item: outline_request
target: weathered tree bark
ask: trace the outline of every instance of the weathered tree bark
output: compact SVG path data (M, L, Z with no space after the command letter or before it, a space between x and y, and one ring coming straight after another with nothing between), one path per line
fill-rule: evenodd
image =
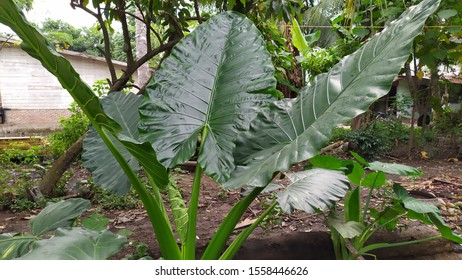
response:
M83 135L72 145L56 160L52 166L45 175L40 183L39 188L40 192L45 196L50 196L52 195L56 185L59 180L69 167L71 164L83 150L83 142L85 135Z
M135 23L136 30L135 35L135 39L136 57L137 59L143 56L148 52L146 32L150 32L146 28L146 24L137 18L143 18L141 13L137 8ZM147 84L149 80L151 75L149 67L148 62L143 63L137 70L137 84L140 89Z

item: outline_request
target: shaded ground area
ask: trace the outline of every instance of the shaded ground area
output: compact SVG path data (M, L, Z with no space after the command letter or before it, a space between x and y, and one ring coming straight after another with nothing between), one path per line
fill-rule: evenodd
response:
M442 210L443 218L457 233L462 234L462 217L460 204L462 200L462 162L411 160L405 160L389 159L392 161L422 168L424 175L420 178L410 179L396 176L389 179L399 182L409 190L421 191L439 199L438 207ZM296 213L288 215L276 210L270 216L263 224L252 233L251 238L261 240L272 238L279 240L284 236L302 235L306 238L315 240L326 237L308 233L313 232L328 232L328 228L325 224L325 213L317 214ZM204 177L202 181L202 191L199 203L198 230L198 245L201 247L205 246L221 222L234 204L240 197L239 191L224 191L208 178ZM99 212L111 219L110 228L115 232L122 229L132 230L133 235L129 237L129 241L136 241L145 243L149 245L148 253L154 258L160 257L152 229L144 209L135 209L131 210L118 210ZM0 211L0 233L13 232L23 232L28 230L28 220L40 211L14 213L7 211ZM242 223L235 229L236 234L257 218L272 198L264 195L254 202L243 217ZM192 174L184 170L178 170L175 174L184 197L188 197L193 178ZM118 259L133 252L134 246L128 246L114 258ZM286 237L291 240L295 237ZM298 247L296 241L294 247Z

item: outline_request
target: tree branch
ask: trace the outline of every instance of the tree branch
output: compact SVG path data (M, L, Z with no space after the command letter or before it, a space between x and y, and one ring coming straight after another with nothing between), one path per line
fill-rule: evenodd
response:
M194 0L194 6L196 14L199 24L203 23L202 22L202 18L201 18L199 9L199 5L197 0Z
M181 38L185 37L184 36L184 34L180 25L176 19L177 18L173 17L170 13L164 11L162 14L167 15L176 32L179 36Z
M108 65L108 69L110 73L111 77L111 86L117 80L117 76L116 72L115 67L112 61L112 56L110 42L111 42L108 30L103 19L100 6L97 10L97 14L80 3L82 2L73 1L71 3L72 8L79 8L96 18L101 28L103 34L104 46L104 50L103 54Z
M122 28L122 32L124 41L124 45L123 50L126 54L127 58L127 68L131 66L130 65L134 63L134 58L131 46L131 40L129 32L126 14L125 7L125 1L123 0L119 0L118 2L117 11L120 23L121 23Z
M132 65L128 65L126 71L124 71L122 75L110 88L109 92L116 91L120 91L126 83L130 80L131 76L135 73L138 68L145 63L150 59L155 56L159 54L172 48L176 44L177 44L180 39L175 39L171 41L156 48L151 50L142 57L136 60Z

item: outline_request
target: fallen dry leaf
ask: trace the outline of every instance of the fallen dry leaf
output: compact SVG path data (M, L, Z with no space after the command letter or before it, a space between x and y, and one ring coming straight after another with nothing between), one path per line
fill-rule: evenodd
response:
M24 220L30 220L36 216L37 215L30 215L32 216L28 216L21 218Z
M239 229L247 227L254 223L257 219L252 219L246 218L245 220L237 224L234 229Z

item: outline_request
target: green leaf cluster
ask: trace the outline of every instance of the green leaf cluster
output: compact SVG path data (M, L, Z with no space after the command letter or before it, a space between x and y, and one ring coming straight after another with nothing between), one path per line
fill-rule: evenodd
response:
M410 196L405 188L398 184L391 186L386 182L386 174L392 174L404 176L421 176L421 170L401 164L376 162L369 163L357 154L351 153L356 160L342 160L329 156L318 156L309 160L314 167L328 168L344 172L348 177L352 185L345 197L343 214L335 207L331 208L328 220L335 253L338 259L356 259L361 256L373 256L370 251L380 248L402 246L426 241L438 238L444 238L458 243L462 243L462 237L455 234L444 222L437 207L426 203ZM387 243L369 244L368 240L376 233L381 230L394 230L403 219L409 219L421 221L422 223L434 225L442 234L418 240L414 240L396 243ZM375 205L371 205L372 196L379 198ZM362 191L368 191L367 198L363 201Z
M60 260L82 259L91 260L106 259L119 251L126 242L126 238L106 230L106 226L109 220L96 213L83 221L84 227L74 227L77 218L90 208L90 202L80 198L72 198L74 199L65 200L50 204L46 207L35 217L30 222L30 227L31 235L9 233L0 235L0 259L21 259ZM47 238L50 233L51 238Z
M196 255L196 223L202 173L206 174L227 189L236 189L247 185L249 193L232 208L213 237L203 255L203 259L232 258L251 232L278 203L289 212L295 209L310 211L323 209L341 198L347 190L345 175L337 171L318 169L288 175L291 179L291 184L278 193L278 197L252 225L238 236L222 254L234 228L251 203L268 185L277 174L289 170L292 165L315 156L329 139L333 128L365 111L372 102L387 93L393 80L408 57L413 38L420 32L426 19L438 7L438 1L427 0L406 12L403 16L349 57L344 58L327 73L315 77L312 83L302 89L296 99L274 100L277 93L273 66L260 32L248 18L235 12L221 13L202 24L177 44L148 84L145 97L119 92L99 100L79 78L68 62L54 52L40 35L11 5L11 0L0 0L0 22L10 25L23 40L23 48L30 54L40 60L49 71L56 75L73 96L92 124L94 129L88 136L84 158L99 184L113 192L124 193L132 186L139 196L147 211L164 259L194 259ZM181 201L181 193L169 187L167 170L190 159L197 151L197 163L188 208ZM160 189L169 188L170 205L174 210L176 233L172 229ZM86 247L100 240L92 234L80 234L87 239L81 245ZM286 9L273 1L268 1L278 14ZM145 170L148 182L142 181L137 172L140 167ZM63 242L50 242L41 247L58 248ZM377 188L381 178L372 178L371 190ZM154 1L152 4L161 6L172 1ZM68 234L64 229L58 237ZM177 243L176 234L181 241L181 247ZM93 5L99 5L102 1L93 1ZM111 6L116 2L105 1Z

